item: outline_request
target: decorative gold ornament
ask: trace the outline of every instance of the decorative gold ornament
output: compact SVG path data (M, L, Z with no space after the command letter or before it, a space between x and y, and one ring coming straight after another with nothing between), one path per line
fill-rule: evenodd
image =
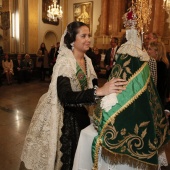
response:
M152 0L136 0L135 4L134 2L136 8L137 20L137 28L142 35L145 30L147 32L148 31L148 27L150 23L151 19L152 5Z
M169 13L170 11L170 0L163 0L163 10L164 8L166 12Z

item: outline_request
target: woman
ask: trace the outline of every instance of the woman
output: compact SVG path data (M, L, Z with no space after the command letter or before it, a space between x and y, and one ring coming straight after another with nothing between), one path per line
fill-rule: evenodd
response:
M41 81L45 81L45 77L47 69L49 69L49 63L48 52L46 48L45 43L41 43L39 50L38 48L37 57L37 63L36 65L40 70L39 69L40 73L40 79Z
M97 78L90 59L84 53L90 48L90 35L88 26L81 22L73 22L68 25L66 30L61 39L59 52L57 60L53 70L52 80L50 84L48 92L42 96L35 111L25 142L21 159L25 164L26 168L39 170L43 169L50 170L71 170L72 168L75 151L76 149L80 131L91 123L86 108L90 104L94 104L99 96L103 96L115 92L120 92L125 89L126 82L120 78L113 79L106 83L101 88L94 87L93 83L96 84Z
M168 59L166 55L166 52L164 44L161 42L150 42L149 46L147 51L150 56L151 57L155 59L157 63L157 89L160 97L163 104L164 106L166 103L166 97L169 92L168 91L168 73L169 63Z
M5 54L5 59L3 60L2 61L3 72L5 73L7 80L8 84L11 84L12 82L12 75L14 74L13 71L13 61L9 58L8 54Z

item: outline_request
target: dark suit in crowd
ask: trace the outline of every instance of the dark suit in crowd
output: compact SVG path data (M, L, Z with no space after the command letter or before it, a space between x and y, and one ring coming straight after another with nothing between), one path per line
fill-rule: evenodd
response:
M14 67L14 74L16 77L19 84L22 83L23 79L23 70L24 64L22 58L23 57L19 54L18 54L17 58L18 59L13 61Z
M106 52L106 53L104 61L105 66L106 70L106 78L108 78L114 65L116 60L115 59L115 55L119 47L118 46L118 38L114 37L113 37L110 42L111 48L109 48Z

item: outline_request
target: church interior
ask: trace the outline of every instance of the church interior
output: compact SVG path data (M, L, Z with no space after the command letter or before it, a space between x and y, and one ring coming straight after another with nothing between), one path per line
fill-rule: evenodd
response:
M97 47L102 55L110 46L110 39L113 37L117 37L120 42L125 32L122 17L127 10L132 0L58 0L57 2L62 8L63 13L61 18L54 20L49 18L47 14L49 9L49 5L53 4L53 0L0 0L0 45L2 48L4 54L8 54L12 60L16 60L18 54L24 55L28 53L36 64L36 55L41 43L45 43L48 51L58 42L60 42L61 37L68 23L79 19L77 15L79 8L85 5L90 19L86 21L89 26L91 35L91 48ZM8 85L3 75L2 78L2 82L0 86L0 170L19 170L21 167L20 162L20 158L25 137L36 106L39 99L48 89L50 82L50 76L47 76L45 83L38 80L36 70L35 72L36 75L32 76L31 81L27 83L18 84L14 75L12 84ZM149 26L147 31L157 33L158 37L165 45L168 56L170 51L170 1L168 1L169 5L167 8L163 5L165 0L150 0L152 4L150 9L151 13ZM167 167L162 167L161 170L170 170L170 145L165 148L169 166ZM101 72L99 79L99 85L104 83L107 80ZM0 69L2 64L3 54L0 57Z

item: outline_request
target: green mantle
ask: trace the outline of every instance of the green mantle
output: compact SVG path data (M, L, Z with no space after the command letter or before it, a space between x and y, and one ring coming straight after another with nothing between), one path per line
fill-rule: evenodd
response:
M92 155L94 163L93 169L98 169L98 153L101 146L102 148L102 155L105 160L112 164L116 164L125 163L135 167L146 169L155 169L158 165L158 152L165 143L167 143L169 138L168 133L168 128L166 120L160 101L157 91L150 76L150 71L147 62L142 62L138 58L123 54L119 54L119 56L115 66L114 67L109 78L110 79L113 77L119 77L127 80L128 84L125 89L122 93L117 95L118 103L114 106L107 112L100 108L100 101L99 101L94 114L94 122L98 132L98 136L96 136L93 142L92 149Z

